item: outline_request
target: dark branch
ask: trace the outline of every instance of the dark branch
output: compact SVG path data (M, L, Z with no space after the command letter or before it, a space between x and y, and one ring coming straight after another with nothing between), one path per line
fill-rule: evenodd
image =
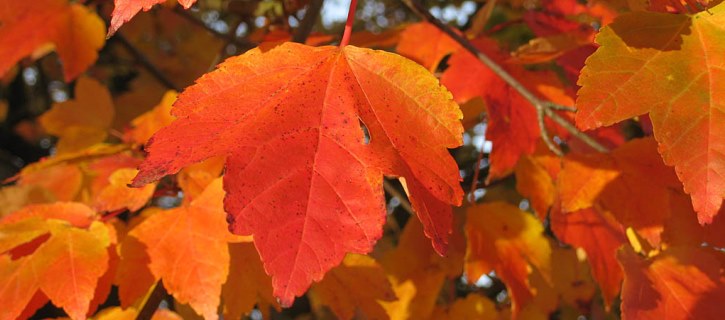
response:
M128 50L137 62L144 66L158 81L168 88L180 92L182 88L173 83L169 77L154 64L153 64L149 58L131 43L120 33L116 33L113 38L116 40Z
M305 43L319 17L321 9L323 4L323 0L312 0L309 5L305 13L305 15L292 37L293 42L301 43Z
M464 48L479 59L486 66L520 94L536 108L542 137L551 151L561 156L562 152L550 139L543 123L543 116L548 117L561 126L571 134L584 142L597 151L602 152L606 152L610 151L606 147L587 135L580 131L572 124L553 111L563 109L573 110L573 108L561 106L555 104L549 101L544 101L540 99L498 64L489 57L476 48L471 42L457 33L450 27L436 18L417 0L402 0L404 4L420 16L446 34L457 42Z
M153 290L137 315L136 320L150 320L162 301L169 294L164 287L162 281L158 281L155 286Z
M175 6L172 10L174 13L187 20L193 24L200 27L204 29L213 35L230 43L232 43L239 47L242 51L246 51L253 48L257 46L257 44L246 40L235 37L233 33L226 34L218 31L210 27L200 20L191 14L181 6Z

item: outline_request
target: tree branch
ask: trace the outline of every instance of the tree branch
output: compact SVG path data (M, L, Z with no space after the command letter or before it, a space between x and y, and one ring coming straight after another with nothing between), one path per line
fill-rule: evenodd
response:
M177 5L171 11L195 25L196 25L204 29L216 37L224 40L230 43L237 45L242 51L246 51L253 48L257 46L257 44L243 39L237 38L233 33L225 34L227 33L222 33L208 26L202 21L198 19L182 7Z
M553 143L549 137L543 122L543 116L548 117L561 126L571 134L584 142L597 151L602 152L609 152L608 148L598 142L592 138L580 131L573 125L557 114L552 110L573 110L573 108L557 105L552 102L539 99L536 95L529 90L502 67L475 47L471 42L457 33L450 27L436 18L421 4L419 0L402 0L402 2L417 14L446 34L477 58L501 79L513 88L536 108L540 128L542 137L551 151L558 155L563 154L561 150Z
M305 43L319 17L321 9L323 5L323 0L312 0L308 6L304 17L292 37L293 42L301 43Z
M383 182L383 186L385 191L392 196L398 199L402 208L408 212L409 214L414 215L414 211L410 203L406 197L400 192L388 181L384 179Z
M116 40L127 49L138 63L142 64L151 74L154 77L161 83L168 88L181 92L182 88L173 83L173 81L162 71L147 57L137 48L131 43L120 33L116 33L113 38Z
M161 302L168 294L160 279L156 284L153 290L149 296L144 303L135 320L150 320L155 312L158 308Z

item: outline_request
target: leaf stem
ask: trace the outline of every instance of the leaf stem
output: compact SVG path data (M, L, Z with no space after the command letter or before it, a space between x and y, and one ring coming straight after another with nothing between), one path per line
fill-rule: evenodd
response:
M401 1L414 12L436 27L457 42L470 53L474 55L482 63L533 105L536 110L539 117L540 129L542 132L542 136L550 150L556 154L561 154L561 152L549 138L545 127L541 124L544 116L548 117L561 126L571 134L579 139L597 151L602 152L609 152L608 148L598 142L584 133L580 131L572 124L553 111L555 109L565 109L565 107L557 105L549 101L544 101L538 98L533 92L529 91L526 87L503 68L488 56L479 50L467 39L457 33L450 27L439 20L435 17L421 4L419 0L403 0Z
M344 48L349 43L352 31L353 24L355 15L355 12L357 4L357 0L351 0L350 6L349 8L348 15L342 39L340 43L340 48Z

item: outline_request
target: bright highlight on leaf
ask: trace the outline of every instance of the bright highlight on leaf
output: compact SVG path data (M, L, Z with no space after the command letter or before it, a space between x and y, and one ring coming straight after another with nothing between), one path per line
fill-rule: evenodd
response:
M649 112L661 156L668 165L674 166L686 192L690 194L700 223L710 223L721 207L725 196L725 100L723 67L725 63L725 3L693 16L646 12L636 12L620 16L611 24L603 29L595 39L602 46L588 59L579 81L577 124L581 129L590 129L614 123Z
M288 42L265 53L255 50L228 60L216 71L206 75L181 94L172 111L177 120L157 133L147 145L149 154L133 184L139 186L176 172L187 165L218 155L227 156L224 185L228 194L224 202L231 230L238 234L252 235L268 273L272 275L275 294L285 306L291 305L294 297L304 293L312 281L319 281L326 271L340 263L346 253L368 253L381 234L384 215L382 184L383 174L404 177L413 205L436 249L445 253L451 226L451 204L459 205L462 197L457 166L446 150L462 144L461 113L448 92L422 67L397 55L349 46L342 49L331 47L314 48Z

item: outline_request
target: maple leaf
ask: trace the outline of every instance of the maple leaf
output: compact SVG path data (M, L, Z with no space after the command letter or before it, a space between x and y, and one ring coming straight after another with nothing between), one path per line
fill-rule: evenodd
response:
M146 11L150 10L154 5L166 2L166 0L114 0L114 9L111 15L111 20L107 36L108 37L112 36L123 24L131 20L141 10ZM197 0L178 0L178 3L182 5L185 9L189 9Z
M597 287L591 275L591 271L587 263L577 249L558 246L552 246L552 260L557 267L552 268L552 278L553 288L560 296L562 301L586 311L596 292ZM542 292L541 290L537 288L538 292Z
M177 120L154 135L147 147L149 153L132 185L139 186L176 172L185 166L216 155L228 156L224 181L228 195L224 201L231 230L238 234L252 234L267 271L272 276L276 295L286 307L314 281L319 281L327 270L340 263L346 253L368 253L380 235L385 213L382 190L382 174L400 176L406 180L414 207L437 251L444 253L450 228L450 204L459 205L462 197L457 166L446 150L462 144L461 113L451 96L429 72L412 62L394 54L348 46L342 49L331 47L314 48L287 42L265 53L256 49L222 63L218 70L202 77L179 97L172 111ZM370 135L367 145L360 121Z
M57 144L58 153L75 152L105 140L107 136L107 131L111 126L114 115L114 108L110 93L106 87L92 78L82 77L77 80L75 91L75 99L55 104L45 113L39 117L39 121L48 133L59 137Z
M139 310L135 307L131 307L124 309L120 307L114 307L105 309L93 316L93 320L133 320L137 318L139 314ZM150 320L180 320L185 319L173 311L166 309L158 308L151 317Z
M402 28L394 28L392 29L388 29L378 33L374 33L369 31L364 30L352 33L350 40L350 44L358 47L373 48L387 48L394 47L400 40L400 36L404 29Z
M519 47L512 55L515 62L527 64L548 62L561 57L568 52L590 43L590 33L574 32L568 32L544 37L540 37L532 39L526 44Z
M562 171L557 182L561 200L561 207L564 212L572 212L599 204L608 210L625 226L633 228L655 246L659 244L664 222L672 215L673 207L669 202L681 192L681 186L671 167L666 166L657 152L656 142L651 138L632 140L614 150L611 154L590 154L586 155L574 154L568 155L564 158Z
M199 163L191 165L181 170L176 176L178 185L184 191L184 202L189 201L194 199L203 192L203 191L212 181L221 176L221 174L224 168L225 158L223 157L214 157Z
M161 102L151 110L146 112L132 120L131 124L132 128L125 133L124 140L130 142L144 144L150 139L153 134L161 128L168 125L173 122L174 117L170 115L171 107L173 103L177 98L178 94L174 91L167 91L162 98Z
M619 260L625 271L625 278L622 290L622 319L719 319L722 315L721 302L725 297L725 278L722 274L722 253L705 248L693 247L674 247L650 259L644 259L629 249L621 249L618 255Z
M184 87L192 84L201 75L209 71L210 67L219 63L218 52L226 47L224 41L220 38L194 24L173 10L158 10L152 13L138 15L131 21L123 27L122 34L125 39L164 73L175 86ZM151 101L141 105L142 109L137 106L131 106L132 110L142 111L134 115L147 111L148 106L155 105L169 88L159 84L154 75L147 74L143 71L138 80L145 83L141 88L141 92L130 92L123 102L135 102L130 99L142 102ZM131 59L135 59L124 47L115 47L114 54ZM143 94L149 97L138 97ZM119 113L124 110L119 109Z
M156 184L150 184L140 188L129 188L128 185L136 175L138 171L134 169L126 168L121 168L112 173L108 178L110 183L98 193L94 200L94 208L99 211L113 211L123 209L127 209L131 211L136 211L142 208L151 198L156 187Z
M222 206L223 191L220 178L207 187L204 193L188 205L155 213L130 231L129 236L136 238L146 246L150 262L149 268L156 279L162 279L165 288L180 302L190 304L193 309L207 319L216 319L223 284L227 278L230 258L227 244L228 234Z
M49 204L37 204L25 206L20 210L2 218L0 223L12 223L17 222L34 217L39 217L45 219L54 219L63 220L74 226L81 228L88 228L97 216L96 212L86 205L81 203L73 202L56 202Z
M447 278L460 276L463 268L463 257L465 253L465 241L462 231L462 219L455 219L459 221L454 222L455 231L451 240L451 247L447 256L443 257L435 253L427 241L421 222L414 220L409 220L399 238L398 246L386 253L381 261L395 294L398 299L394 301L379 301L383 306L391 319L429 319L434 309L434 305ZM453 217L461 217L460 214Z
M517 163L515 168L516 184L516 190L522 195L526 197L530 200L532 207L542 221L545 219L549 209L555 200L557 192L553 179L558 175L558 171L561 164L560 159L552 153L540 142L532 155L522 156Z
M543 225L534 217L521 211L515 206L502 202L493 202L471 207L467 210L466 231L468 242L465 260L465 268L469 281L476 281L482 276L494 270L509 289L513 302L513 314L515 318L520 311L536 294L529 289L529 280L530 266L536 267L546 278L550 278L551 268L550 264L551 248L549 242L543 235Z
M454 303L446 310L441 308L437 309L431 319L446 320L468 319L489 320L493 320L502 319L502 315L500 315L496 307L495 303L486 297L476 293L471 293L463 299L456 299Z
M578 93L576 122L581 129L589 129L611 124L636 116L648 113L659 145L659 151L666 164L673 166L687 193L691 195L694 208L697 212L700 223L709 223L721 207L725 193L725 144L722 138L725 134L725 109L721 89L722 75L720 71L725 63L725 43L718 40L725 36L725 3L695 15L677 15L648 12L638 12L621 15L611 24L603 29L595 39L602 46L589 58L579 80L582 87ZM648 31L659 30L653 34Z
M341 265L329 271L322 281L313 286L313 301L329 306L339 319L353 319L358 312L372 319L383 319L387 317L385 310L377 301L395 301L396 297L383 269L373 258L361 255L351 254L346 256Z
M75 199L81 189L83 181L83 176L81 171L77 165L69 164L61 164L56 166L45 168L35 172L31 172L21 175L18 182L18 186L38 186L50 192L53 196L54 200L63 201L71 201Z
M149 269L150 259L148 254L146 245L134 236L125 236L119 244L118 253L121 259L113 282L119 287L119 293L120 305L125 308L133 305L135 301L144 296L157 281ZM152 210L147 209L142 213L148 213ZM132 223L136 221L132 220Z
M448 61L449 67L442 75L441 82L450 89L457 101L462 103L478 96L482 97L486 103L487 117L486 139L492 141L493 147L490 156L491 165L487 179L489 182L504 176L515 166L520 156L532 153L540 136L536 112L533 106L513 88L466 50L458 50ZM572 101L553 72L541 71L533 72L525 70L521 65L503 63L508 59L506 54L498 50L498 45L493 39L479 38L471 42L479 49L501 65L516 78L521 80L526 87L545 99L564 105L573 105Z
M104 44L103 30L104 24L100 17L83 5L75 3L71 3L67 0L39 0L35 1L5 1L0 7L0 44L0 75L4 75L16 63L24 57L32 54L42 46L48 43L54 44L60 58L63 62L63 69L66 82L70 81L78 76L96 60L98 51Z
M111 181L111 176L117 171L121 169L134 169L141 163L141 159L135 158L128 154L124 153L120 153L107 156L97 159L92 159L82 165L87 168L85 172L88 177L92 179L89 187L92 199L95 199L102 191L108 187Z
M399 54L419 63L430 71L434 72L443 58L461 48L459 44L435 26L426 22L409 25L401 32L399 41L395 50ZM421 39L426 39L426 41L421 41Z
M87 230L78 228L58 220L41 221L45 225L37 229L49 232L51 236L30 254L14 260L7 254L0 255L0 315L0 319L13 319L20 315L26 305L30 303L37 291L41 290L55 305L63 308L72 319L84 319L92 300L98 280L107 271L108 261L109 231L105 225L95 221Z
M239 319L244 315L250 313L257 304L259 310L268 310L265 306L273 305L275 308L280 309L272 294L272 283L271 279L264 271L259 255L251 242L229 243L230 261L229 274L227 280L222 289L222 296L224 303L224 317L230 319Z
M594 277L600 285L605 302L609 306L620 292L623 273L617 262L616 257L617 250L628 242L623 227L615 220L609 212L589 208L567 213L561 211L559 207L555 205L550 216L552 229L558 238L563 242L583 249L586 253Z

